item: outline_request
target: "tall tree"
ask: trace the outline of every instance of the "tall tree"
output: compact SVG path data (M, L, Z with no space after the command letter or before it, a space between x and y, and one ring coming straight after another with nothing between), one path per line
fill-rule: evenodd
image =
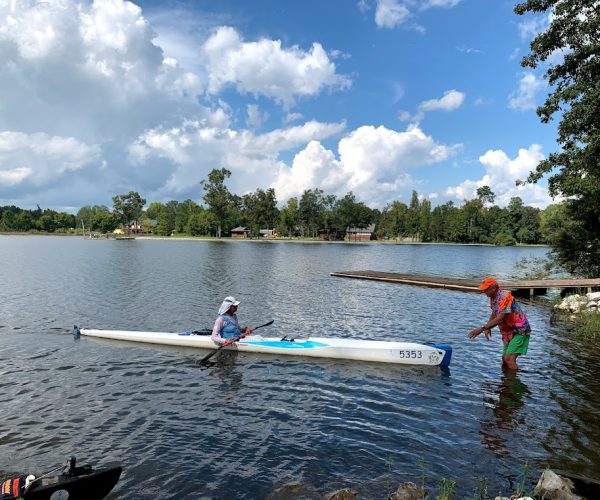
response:
M311 234L315 236L317 232L322 226L325 209L324 200L324 192L318 188L305 190L302 194L299 203L299 219L302 230L306 229Z
M408 233L410 237L416 240L420 240L420 203L417 192L413 190L411 196L411 200L408 208L406 221Z
M248 193L242 197L243 210L252 231L257 235L261 228L273 229L278 222L279 214L274 188L270 188L265 191L261 189L257 189L254 193Z
M127 194L123 195L117 195L112 198L113 202L113 211L118 217L121 223L129 229L132 221L140 218L143 207L147 200L143 198L135 191L131 191Z
M570 220L565 226L562 235L554 240L554 249L558 262L571 272L584 276L600 276L600 9L596 0L528 0L515 6L515 14L522 15L529 13L551 13L549 26L532 40L530 53L522 59L521 64L525 67L536 68L543 65L546 69L545 75L551 89L543 105L536 110L543 124L550 122L555 114L562 113L558 127L557 142L562 148L538 164L535 170L528 175L527 182L536 182L547 174L551 174L548 181L550 194L554 197L560 195L568 200L565 204Z
M488 203L493 204L495 199L495 195L489 186L485 185L480 187L476 189L477 196L483 204Z
M217 237L221 239L222 230L222 226L226 219L229 211L232 205L232 196L225 184L225 180L231 176L231 172L224 168L219 169L213 169L208 175L208 179L201 181L201 185L204 191L203 199L208 206L216 221L217 225Z
M288 200L286 205L281 209L280 216L280 226L282 230L282 234L287 234L290 238L294 233L298 225L299 220L298 209L298 202L297 198L293 197Z

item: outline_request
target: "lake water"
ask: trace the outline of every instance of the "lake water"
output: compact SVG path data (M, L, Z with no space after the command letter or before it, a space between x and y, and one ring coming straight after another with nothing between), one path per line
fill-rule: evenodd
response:
M465 277L510 277L519 258L545 255L547 249L428 245L313 244L225 241L99 241L70 237L0 236L0 474L31 472L42 473L72 455L97 466L119 460L125 471L110 498L320 498L326 492L350 485L365 498L383 498L403 481L424 482L434 496L442 477L457 480L458 497L473 497L483 476L489 478L489 495L514 493L527 463L530 471L528 487L546 466L593 476L600 470L600 357L596 346L569 339L561 325L551 325L549 310L541 304L523 304L534 330L528 355L520 359L521 370L516 377L504 377L500 367L501 339L468 341L465 334L488 319L488 307L484 295L331 277L332 271L373 270ZM196 363L208 352L71 336L73 325L110 329L177 331L211 327L221 301L227 294L240 298L240 322L253 325L275 320L262 334L296 334L388 340L449 342L455 350L449 371L361 362L278 357L255 354L220 353L207 368Z

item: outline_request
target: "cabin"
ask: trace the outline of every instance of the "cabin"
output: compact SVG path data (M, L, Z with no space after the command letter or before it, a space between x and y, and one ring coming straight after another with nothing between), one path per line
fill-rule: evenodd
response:
M259 236L263 238L272 238L276 236L274 230L270 229L260 229L259 232Z
M248 238L250 234L250 230L240 226L240 227L233 228L231 231L231 238Z
M374 236L375 228L375 224L370 224L367 228L361 227L350 227L346 228L345 241L370 241Z

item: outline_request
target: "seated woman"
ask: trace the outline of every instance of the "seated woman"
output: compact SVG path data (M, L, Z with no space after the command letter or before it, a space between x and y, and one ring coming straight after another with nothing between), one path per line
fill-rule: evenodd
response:
M251 334L254 330L251 328L240 328L236 313L240 302L231 296L227 296L224 300L219 310L212 332L211 339L216 343L220 345L227 346L244 337Z

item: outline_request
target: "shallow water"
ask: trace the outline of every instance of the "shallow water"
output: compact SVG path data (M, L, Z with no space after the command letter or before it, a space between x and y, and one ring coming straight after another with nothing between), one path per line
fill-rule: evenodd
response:
M489 495L513 493L528 463L531 484L547 466L593 476L600 470L600 427L596 418L600 405L600 358L596 348L568 338L560 327L549 324L549 310L539 304L523 304L534 330L529 353L520 363L523 368L516 377L505 377L500 368L500 339L467 341L466 332L488 318L487 304L483 295L330 277L332 271L368 269L465 277L510 276L518 258L544 255L545 249L418 245L320 244L184 241L95 241L64 237L0 237L0 357L0 472L44 472L72 455L97 466L119 460L125 472L110 498L319 498L324 492L350 485L366 498L382 498L404 481L425 482L434 495L443 476L457 480L458 497L473 497L482 476L490 478ZM241 322L256 325L273 318L276 322L262 332L273 336L289 333L384 340L441 341L454 345L450 371L359 362L223 353L208 368L197 365L205 351L86 338L76 339L71 335L73 325L102 328L177 331L210 327L223 297L232 294L242 301L239 312Z

